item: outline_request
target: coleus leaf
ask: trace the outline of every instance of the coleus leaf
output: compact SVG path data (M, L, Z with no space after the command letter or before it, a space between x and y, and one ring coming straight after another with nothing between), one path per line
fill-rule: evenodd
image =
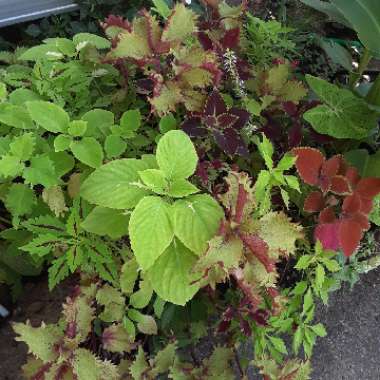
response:
M304 211L311 213L318 212L322 210L324 208L325 202L323 195L320 191L314 191L310 193L309 193L307 197L304 202Z
M359 246L360 242L363 237L363 229L359 224L354 221L344 220L339 223L339 244L342 249L345 256L348 257L352 255Z

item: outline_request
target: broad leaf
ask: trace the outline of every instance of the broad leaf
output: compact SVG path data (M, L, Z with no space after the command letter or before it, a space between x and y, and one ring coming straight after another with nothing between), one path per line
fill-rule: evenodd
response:
M4 124L15 128L26 129L34 129L35 127L34 123L26 109L24 107L6 103L2 103L4 104L0 104L0 122Z
M96 139L92 137L86 137L78 141L74 140L70 145L71 150L76 158L83 163L93 168L97 168L101 166L103 161L104 155L102 147Z
M167 177L169 179L182 179L190 177L195 171L198 160L198 157L193 144L187 134L178 130L172 130L174 131L167 132L160 140L158 144L156 156L158 165Z
M138 172L149 168L147 164L141 160L131 159L123 159L113 161L99 168L88 177L81 187L81 193L82 197L91 203L101 206L118 209L127 209L135 207L142 197L148 194L148 191L143 188L139 182L139 177Z
M367 103L363 99L356 97L353 93L348 90L340 88L322 79L307 75L307 81L313 90L321 99L326 104L315 107L304 114L305 121L308 121L317 132L341 139L348 138L360 140L366 138L377 126L379 115L368 107Z
M207 243L216 233L220 225L220 223L224 215L223 211L219 204L211 196L204 194L199 195L194 195L182 200L175 201L174 207L174 216L173 218L175 235L181 240L183 244L196 254L200 255L207 249Z
M132 213L129 225L129 230L132 248L138 262L142 269L146 270L153 266L158 257L162 254L169 245L173 239L174 234L170 214L170 205L160 198L152 196L148 196L141 200Z
M70 120L69 115L60 107L52 103L47 102L43 101L32 101L26 103L26 106L32 119L40 126L50 132L55 133L64 132L67 130Z

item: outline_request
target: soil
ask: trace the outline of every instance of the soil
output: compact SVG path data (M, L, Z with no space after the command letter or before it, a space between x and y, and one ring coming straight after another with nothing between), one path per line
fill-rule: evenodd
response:
M55 323L59 319L62 307L62 303L69 294L74 284L75 279L70 279L62 284L50 293L48 289L46 276L25 284L23 293L11 315L8 319L4 320L0 318L0 380L23 380L21 367L26 362L27 356L27 348L25 344L14 340L15 336L11 326L11 322L24 322L28 319L33 326L39 326L43 320L46 323Z

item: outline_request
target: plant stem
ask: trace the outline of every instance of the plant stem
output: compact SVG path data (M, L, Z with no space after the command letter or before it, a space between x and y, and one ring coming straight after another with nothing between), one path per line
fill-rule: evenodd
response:
M367 101L372 104L376 106L380 106L380 74L378 74L376 79L371 88L366 98Z
M369 63L372 58L372 56L370 52L366 47L361 57L358 69L354 72L352 72L349 78L349 86L352 91L355 87L357 83L360 79L364 72L367 68Z

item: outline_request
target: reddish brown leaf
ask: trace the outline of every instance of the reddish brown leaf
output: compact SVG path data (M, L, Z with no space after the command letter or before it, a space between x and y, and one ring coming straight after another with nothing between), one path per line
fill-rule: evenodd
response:
M346 197L343 202L342 208L345 213L352 214L359 212L361 209L361 200L360 196L356 193Z
M331 184L330 191L338 195L347 195L351 193L351 187L346 177L339 175L338 175L331 178Z
M297 156L296 167L298 172L300 176L304 182L310 185L318 185L319 181L320 170L325 160L324 156L322 154L319 150L313 148L305 147L301 147L299 148L295 148L291 151Z
M339 240L338 236L339 226L340 223L337 222L333 223L322 224L318 225L314 232L315 240L319 240L325 250L330 250L337 251L339 248Z
M371 200L377 195L380 193L380 178L364 178L359 181L355 190L360 196L361 197L367 199L371 199Z
M343 159L341 155L335 155L329 159L324 162L322 166L321 171L322 176L331 177L337 175L339 171L342 164Z
M354 167L348 167L345 173L345 177L347 178L350 183L352 187L355 187L359 181L360 180L360 176L358 170Z
M361 212L367 215L372 211L373 207L373 203L372 199L369 199L361 198Z
M354 221L348 220L344 220L339 223L339 244L345 256L348 257L352 255L358 247L363 236L363 231L360 225Z
M240 29L238 26L237 28L231 29L226 32L222 40L222 44L223 48L228 49L226 48L232 49L237 47L239 43L240 39Z
M368 216L362 213L358 212L356 213L348 216L350 217L344 219L346 220L350 220L355 222L359 224L363 230L367 231L370 227L370 224Z
M310 193L309 194L305 200L304 205L304 211L311 213L318 212L322 210L325 205L325 203L323 195L320 191L314 191Z
M319 213L319 223L323 224L327 224L334 223L336 220L336 216L333 207L327 207Z

